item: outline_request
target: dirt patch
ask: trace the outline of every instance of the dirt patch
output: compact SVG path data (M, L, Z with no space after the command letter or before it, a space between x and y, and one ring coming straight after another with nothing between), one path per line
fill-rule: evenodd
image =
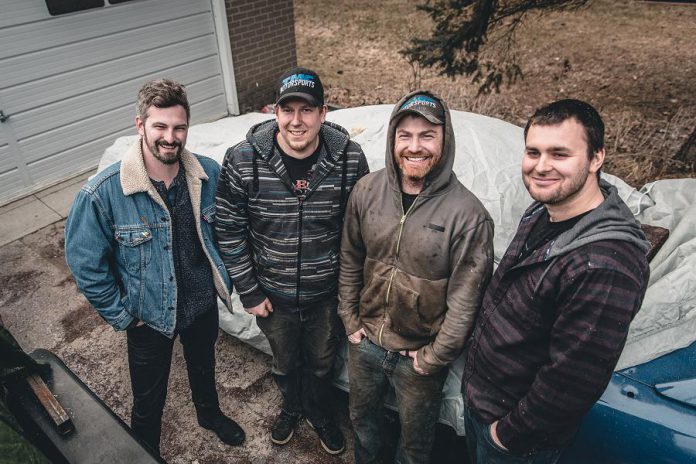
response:
M88 335L103 321L96 311L86 300L85 302L59 320L64 331L65 342L71 343L80 337Z
M12 274L0 276L0 306L5 306L17 302L21 298L34 293L39 287L38 277L42 275L40 271L33 270L23 271Z
M604 171L617 175L637 188L654 179L669 177L696 177L694 166L671 159L696 125L696 48L693 44L696 9L694 5L660 4L630 1L595 0L579 11L554 13L541 17L529 15L520 29L513 49L524 72L524 79L498 94L477 97L477 86L465 77L451 79L437 75L437 70L412 68L398 52L407 45L410 37L426 35L433 27L430 18L415 9L422 0L357 0L350 2L335 0L295 0L295 8L298 63L319 71L325 86L328 103L346 107L395 102L407 91L417 88L429 88L443 97L453 109L479 113L523 125L537 107L557 98L578 98L588 101L599 109L607 126L607 155Z
M52 264L62 271L69 272L65 259L64 250L64 231L65 221L61 221L30 235L23 237L20 241L38 255Z

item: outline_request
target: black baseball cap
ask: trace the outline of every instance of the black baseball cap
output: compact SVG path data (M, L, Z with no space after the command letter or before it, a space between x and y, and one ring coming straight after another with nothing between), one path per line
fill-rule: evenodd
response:
M427 94L416 94L407 100L399 109L393 118L399 118L408 113L415 114L421 116L433 124L440 125L444 125L445 119L445 111L443 105L435 98Z
M300 98L305 100L315 106L324 106L324 89L318 74L313 71L306 68L296 67L285 72L280 78L278 84L278 97L276 103L278 105L291 98Z

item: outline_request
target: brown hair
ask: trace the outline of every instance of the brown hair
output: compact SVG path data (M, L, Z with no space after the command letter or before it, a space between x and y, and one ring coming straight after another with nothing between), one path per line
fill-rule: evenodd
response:
M159 108L167 108L180 105L186 110L187 122L190 118L190 107L185 88L183 85L166 78L149 80L141 88L138 93L138 97L136 103L136 111L141 120L145 121L147 117L147 111L152 106Z

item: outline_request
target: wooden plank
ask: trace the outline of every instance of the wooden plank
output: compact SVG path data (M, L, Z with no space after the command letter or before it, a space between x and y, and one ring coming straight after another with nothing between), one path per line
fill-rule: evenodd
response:
M65 410L52 393L39 375L34 374L27 377L26 380L40 404L48 414L56 428L61 435L67 435L74 431L74 427L71 419Z

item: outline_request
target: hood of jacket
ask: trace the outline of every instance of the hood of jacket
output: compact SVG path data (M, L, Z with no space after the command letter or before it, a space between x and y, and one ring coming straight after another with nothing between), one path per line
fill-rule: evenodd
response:
M618 194L618 189L602 179L599 185L605 200L597 207L579 221L574 227L560 235L552 244L546 255L547 260L567 253L582 246L602 240L622 240L633 244L646 254L651 247L634 216ZM541 203L536 203L530 208L535 209L539 207Z
M275 136L278 131L278 123L273 119L256 124L251 127L246 136L247 141L253 146L257 154L268 162L273 155ZM350 140L348 131L339 125L326 120L321 126L320 133L321 141L328 146L327 156L333 159L334 163L338 161L345 150Z
M423 189L419 195L424 196L438 195L446 191L456 177L453 171L453 167L455 155L455 140L450 112L446 103L436 95L429 91L423 90L417 90L404 96L394 107L390 119L387 137L387 143L385 159L385 167L387 171L390 185L392 189L401 192L400 173L399 169L394 158L394 144L396 128L401 118L395 116L403 104L415 95L420 94L429 96L439 101L445 111L445 120L443 138L442 156L440 160L427 175L425 181Z

